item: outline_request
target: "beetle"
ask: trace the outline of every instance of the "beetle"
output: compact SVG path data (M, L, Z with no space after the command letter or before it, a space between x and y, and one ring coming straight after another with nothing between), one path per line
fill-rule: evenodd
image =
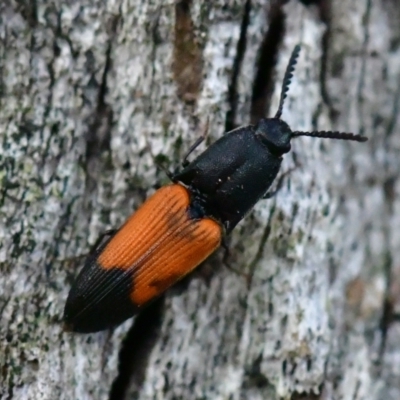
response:
M291 130L288 124L281 119L282 110L300 50L300 45L296 45L291 55L283 80L278 110L273 118L263 118L255 125L244 126L227 133L210 146L191 163L186 161L190 153L202 142L201 138L188 150L181 170L170 176L172 183L159 189L117 230L109 232L99 239L88 256L69 293L64 312L64 320L67 330L84 333L95 332L116 326L131 317L194 269L220 246L224 235L228 235L261 198L268 197L268 192L279 171L283 155L291 150L291 139L301 136L306 136L364 142L367 138L357 134L328 131L303 132Z

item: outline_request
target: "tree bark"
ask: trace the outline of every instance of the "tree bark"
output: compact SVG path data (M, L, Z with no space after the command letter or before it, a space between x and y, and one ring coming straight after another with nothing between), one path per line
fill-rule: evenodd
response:
M279 2L271 0L190 1L80 0L61 2L7 0L0 5L0 165L1 182L0 269L0 399L348 399L398 400L400 396L400 146L399 125L400 83L400 4L395 0L328 0ZM67 293L85 255L101 232L120 225L156 188L168 181L158 162L172 171L209 120L208 144L233 128L276 113L282 78L292 48L300 41L303 47L282 115L294 130L339 130L365 134L370 140L365 144L306 138L293 139L291 152L283 158L284 186L272 200L261 201L231 235L229 264L251 278L247 279L222 266L223 250L216 253L191 276L134 319L111 331L88 335L64 333L61 318Z

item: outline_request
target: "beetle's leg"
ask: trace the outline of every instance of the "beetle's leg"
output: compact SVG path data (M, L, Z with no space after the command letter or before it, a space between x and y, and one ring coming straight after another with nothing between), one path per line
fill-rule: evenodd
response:
M166 168L162 165L156 161L155 162L156 166L164 172L171 182L175 182L173 176L174 178L174 174L172 173Z
M205 128L201 136L197 138L197 140L192 144L187 152L183 158L182 164L181 162L182 167L186 167L189 163L189 161L187 159L192 152L205 140L208 134L209 124L209 118L207 118L207 120Z
M227 242L225 236L222 241L221 245L224 249L224 254L223 259L222 261L225 267L240 276L245 279L248 287L249 287L251 280L251 275L237 269L233 267L229 264L228 259L230 255L230 250Z
M107 230L100 235L97 239L93 246L91 248L89 254L90 254L94 253L101 243L106 236L112 236L119 230L115 229L109 229L111 230Z
M201 136L196 139L196 140L190 147L189 149L183 158L182 164L181 162L182 167L186 167L189 163L189 162L187 159L192 152L205 140L204 136Z
M64 259L61 261L68 263L75 263L81 260L85 259L89 256L94 254L96 250L106 236L110 236L114 235L117 231L117 229L111 229L102 233L97 239L95 243L91 247L88 253L83 254L76 256Z
M275 196L282 188L284 181L285 178L298 167L302 166L295 156L295 153L293 153L293 157L295 165L281 175L278 179L275 189L271 190L268 191L263 197L263 199L269 199Z
M152 157L153 161L157 168L158 168L164 172L169 179L173 182L174 182L173 176L175 175L172 173L158 161L156 156L153 154L152 149L150 142L149 142L146 137L146 145L151 157Z
M290 170L286 172L279 177L275 188L273 190L269 190L262 198L263 199L269 199L275 196L281 189L282 188L284 179L288 173L289 172L291 172L291 170Z
M226 240L226 236L223 236L221 246L224 249L223 264L227 266L228 268L228 266L227 262L230 254L230 251L229 246Z

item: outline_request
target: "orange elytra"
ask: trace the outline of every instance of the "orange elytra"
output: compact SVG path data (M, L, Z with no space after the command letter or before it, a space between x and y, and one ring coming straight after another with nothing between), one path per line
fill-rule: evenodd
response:
M190 195L186 188L177 183L160 189L144 203L106 243L97 248L87 261L68 297L64 319L69 329L78 332L91 332L115 325L130 317L139 309L156 298L172 285L190 272L221 245L222 226L211 218L192 219L190 215Z

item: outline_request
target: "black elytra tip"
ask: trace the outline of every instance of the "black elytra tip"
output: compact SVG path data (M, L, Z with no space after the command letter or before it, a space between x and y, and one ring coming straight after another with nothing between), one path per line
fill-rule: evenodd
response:
M135 314L138 309L130 299L130 295L133 289L133 274L118 268L114 268L107 270L100 267L95 260L89 259L81 272L78 276L68 296L64 311L64 324L63 328L66 332L89 333L100 331L118 325Z

